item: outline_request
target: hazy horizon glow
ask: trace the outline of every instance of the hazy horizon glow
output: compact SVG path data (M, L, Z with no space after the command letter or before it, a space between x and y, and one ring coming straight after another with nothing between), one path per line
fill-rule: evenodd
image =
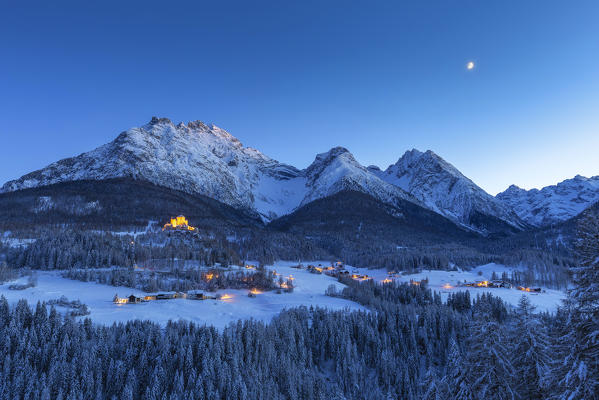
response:
M140 2L65 3L62 7L45 2L6 5L0 18L0 51L4 58L0 66L0 184L57 161L90 150L114 139L123 130L144 124L154 115L177 121L201 120L215 123L248 145L279 161L304 169L318 154L338 145L348 148L360 163L385 169L409 149L433 150L492 195L514 184L527 189L555 184L576 175L599 176L599 46L599 3L587 0L573 6L559 1L494 3L468 1L448 2L325 2L193 3L183 6L150 1Z

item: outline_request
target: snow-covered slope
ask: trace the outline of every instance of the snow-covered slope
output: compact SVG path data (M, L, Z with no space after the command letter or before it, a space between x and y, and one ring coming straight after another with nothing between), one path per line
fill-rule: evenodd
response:
M397 162L383 171L373 166L369 167L370 171L389 183L401 188L412 195L426 207L456 222L471 227L475 225L472 218L485 216L500 220L518 229L525 226L515 213L506 205L487 193L450 164L430 150L423 153L414 149L405 153ZM478 228L485 230L484 226Z
M503 192L495 196L515 210L521 219L534 226L544 226L572 218L594 203L599 202L599 176L588 178L579 175L554 185L539 189L525 190L513 185Z
M301 202L306 191L305 184L306 179L298 169L278 162L251 148L244 147L237 139L224 130L213 125L209 126L199 121L176 124L167 119L154 117L149 124L122 132L115 140L94 150L75 157L62 160L5 184L2 188L3 192L69 181L88 179L95 180L124 177L146 180L159 185L192 193L205 195L237 208L248 209L258 212L266 219L290 212Z

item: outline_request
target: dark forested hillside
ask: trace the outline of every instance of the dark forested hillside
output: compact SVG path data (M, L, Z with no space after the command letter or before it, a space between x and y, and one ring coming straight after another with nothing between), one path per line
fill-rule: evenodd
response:
M549 280L564 279L565 268L571 260L571 239L574 233L569 224L562 226L486 237L456 225L447 219L433 212L406 201L394 207L382 203L363 193L346 191L308 204L289 215L273 221L269 228L304 236L329 252L337 255L351 264L366 266L408 269L424 266L435 268L446 268L452 264L467 266L492 262L504 263L515 265L521 262L542 266L554 271L557 275ZM486 218L485 224L494 223Z
M542 264L544 268L567 265L571 257L574 222L569 221L556 226L522 232L500 237L485 237L457 225L440 215L407 201L391 206L363 193L346 191L309 203L290 214L265 225L253 215L202 196L195 196L145 182L128 179L115 179L103 181L78 181L0 194L0 230L10 232L13 236L37 239L32 249L3 249L1 257L18 260L17 265L44 268L52 264L49 260L73 260L63 267L85 267L91 250L103 248L103 266L116 260L128 260L127 265L155 255L161 250L144 251L144 244L163 242L156 232L170 216L184 214L199 230L201 237L196 242L180 241L181 248L169 252L174 257L192 257L210 262L231 262L248 258L270 263L277 259L341 259L352 265L396 269L411 269L421 267L446 268L452 264L467 266L489 262ZM145 231L150 223L151 230L138 237L134 251L127 244L127 239L111 238L106 245L107 238L101 232ZM75 234L86 236L87 240L79 240Z
M309 203L289 215L278 219L269 224L269 228L306 237L331 253L337 255L351 264L395 268L401 264L415 265L428 256L427 264L440 267L447 264L447 258L435 250L442 248L450 249L449 253L459 249L464 250L463 254L476 252L465 248L462 244L477 237L477 235L459 227L444 217L407 201L403 201L395 207L380 202L369 196L359 192L343 191L332 196Z
M567 282L566 268L572 263L573 239L577 218L555 225L501 236L485 237L457 225L438 214L407 201L391 206L360 192L345 191L307 204L291 214L273 221L267 225L250 213L236 209L206 197L191 195L145 182L128 179L114 179L102 181L78 181L0 194L0 230L11 232L12 236L36 239L35 245L28 248L0 248L0 257L18 266L37 268L60 268L119 265L128 266L151 257L162 256L189 258L211 264L218 262L230 263L249 258L268 264L277 259L341 259L351 265L406 270L422 267L447 268L453 264L466 267L491 262L528 265L530 270L525 281L530 282L536 276L543 276L542 283L554 286L559 282ZM150 244L164 241L156 231L170 216L184 214L203 235L195 240L177 240L163 252ZM152 229L137 238L135 248L128 245L127 238L108 237L100 232L145 231L150 223Z
M5 193L0 193L0 230L16 230L48 225L76 225L93 229L118 230L139 229L146 226L150 220L165 223L169 217L184 214L198 226L213 228L217 227L262 226L256 216L238 210L205 196L193 195L159 186L147 182L128 179L112 179L101 181L75 181Z
M397 246L409 246L462 241L476 236L472 233L459 227L449 220L442 216L408 201L400 201L395 207L383 203L364 193L352 191L343 191L331 196L314 201L302 207L290 215L279 218L269 225L273 228L293 232L299 232L316 235L321 234L337 234L355 237L359 242L375 236L393 240Z

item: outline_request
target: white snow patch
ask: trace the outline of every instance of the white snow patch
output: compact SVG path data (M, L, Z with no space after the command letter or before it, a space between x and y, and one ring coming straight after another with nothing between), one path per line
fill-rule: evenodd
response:
M36 241L36 239L29 239L17 238L5 237L0 239L0 242L6 246L13 248L24 247L26 247Z
M264 220L270 220L280 216L288 214L297 208L303 199L307 192L306 183L306 178L302 176L287 180L281 180L267 175L261 174L257 184L253 189L254 201L254 205L259 214L264 215Z

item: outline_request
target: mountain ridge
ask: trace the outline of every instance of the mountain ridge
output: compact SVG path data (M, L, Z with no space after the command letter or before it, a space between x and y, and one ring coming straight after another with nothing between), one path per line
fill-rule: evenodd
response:
M250 210L260 215L265 222L287 214L310 201L337 193L342 190L359 190L372 195L381 201L393 204L397 199L415 201L412 197L400 189L389 185L371 174L359 164L347 149L337 147L316 156L314 162L304 170L277 161L250 147L246 147L236 138L221 128L198 121L175 124L169 119L153 117L149 123L120 133L113 141L88 152L58 161L4 184L0 192L5 192L77 180L96 180L122 178L145 180L158 185L210 197L236 208Z
M205 196L257 216L267 223L290 213L311 202L344 191L355 191L367 194L384 203L394 206L407 201L433 211L461 226L484 235L500 232L509 233L526 229L532 224L515 210L517 206L509 202L508 195L491 196L452 165L432 151L409 150L384 171L375 166L365 167L359 163L348 149L338 146L317 155L308 167L300 169L273 159L253 148L244 146L238 139L222 128L198 120L176 124L168 118L153 117L148 123L122 132L112 141L82 154L57 161L43 168L6 183L0 189L0 193L72 181L130 178L189 193Z
M599 201L599 175L588 178L580 175L540 189L522 189L515 185L511 185L504 191L496 195L496 198L508 205L526 222L534 226L545 226L566 220L578 215L590 206Z

